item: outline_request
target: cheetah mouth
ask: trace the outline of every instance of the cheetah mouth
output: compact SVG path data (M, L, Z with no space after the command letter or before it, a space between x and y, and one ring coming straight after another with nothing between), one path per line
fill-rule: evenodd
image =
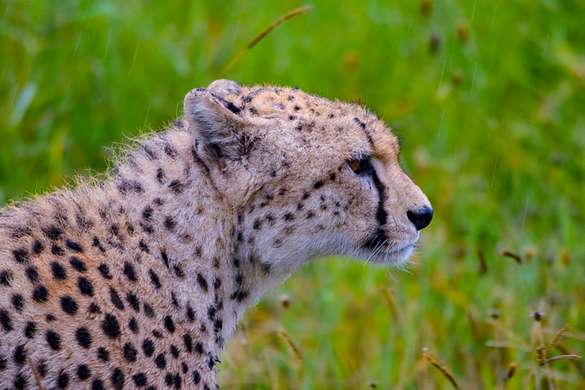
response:
M366 258L368 262L382 264L389 264L399 266L405 264L410 258L416 247L417 241L418 243L419 234L413 239L402 242L392 245L389 240L382 232L378 231L375 235L368 239L362 247L368 254Z

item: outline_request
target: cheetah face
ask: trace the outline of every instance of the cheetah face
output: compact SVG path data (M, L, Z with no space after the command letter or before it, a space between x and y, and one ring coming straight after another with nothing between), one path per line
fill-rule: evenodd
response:
M397 139L381 120L361 106L327 100L294 89L266 87L243 87L231 81L217 80L206 89L193 90L185 97L185 117L196 133L196 151L210 168L210 174L215 186L231 206L238 218L238 240L272 269L290 272L308 259L326 255L343 255L365 259L369 262L400 265L409 259L419 239L419 231L429 224L433 213L429 200L399 167Z

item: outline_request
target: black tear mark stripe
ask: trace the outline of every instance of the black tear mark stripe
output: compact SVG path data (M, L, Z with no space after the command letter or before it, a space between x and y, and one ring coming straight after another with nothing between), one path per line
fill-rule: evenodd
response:
M378 193L379 198L376 213L376 219L378 223L378 227L374 235L369 238L365 244L365 246L371 250L373 250L384 244L386 237L383 227L387 222L387 213L384 206L386 196L385 187L379 178L376 170L373 166L369 158L366 163L368 164L367 170L372 178L375 187Z
M376 170L372 164L371 159L368 159L367 162L368 166L368 170L371 174L373 181L378 193L379 199L376 215L377 222L379 223L379 230L382 230L382 226L386 224L387 220L387 213L384 207L386 196L385 188L383 184L380 180L377 174ZM367 129L366 123L354 116L354 120L359 126L363 131L367 139L371 149L373 152L374 148L373 140Z
M385 209L384 204L386 200L386 195L385 188L383 184L380 180L377 173L376 169L372 166L372 175L373 181L379 195L379 199L376 214L376 219L380 226L380 228L387 223L387 213Z

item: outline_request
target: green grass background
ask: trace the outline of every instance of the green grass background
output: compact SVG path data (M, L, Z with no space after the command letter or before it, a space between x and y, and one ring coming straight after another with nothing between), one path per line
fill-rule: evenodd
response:
M220 376L223 388L450 388L448 380L423 357L423 347L439 358L462 388L489 389L501 386L511 364L517 367L506 388L585 388L585 363L563 359L539 366L536 347L549 344L558 328L568 327L558 346L545 347L547 357L568 353L585 354L585 2L578 0L434 0L352 1L306 0L314 9L281 25L244 56L226 75L221 72L232 56L278 16L304 3L297 1L23 1L3 0L0 4L0 204L49 190L68 181L75 174L106 170L109 146L145 131L159 129L180 113L182 98L188 90L224 76L247 84L266 83L293 85L319 95L362 102L380 114L401 138L403 166L431 198L437 213L409 274L338 259L316 260L250 311L223 357ZM522 257L522 265L500 254L506 249ZM532 320L533 311L544 313L540 324Z

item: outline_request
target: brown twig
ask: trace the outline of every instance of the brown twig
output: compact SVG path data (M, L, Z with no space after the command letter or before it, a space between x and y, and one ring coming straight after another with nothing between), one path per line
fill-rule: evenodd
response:
M426 348L423 348L423 356L430 364L441 372L447 379L455 389L460 389L453 375L449 369L441 363L439 359Z
M232 57L228 63L224 68L221 73L223 75L227 74L236 64L247 51L251 49L277 27L288 20L296 16L310 11L313 7L306 5L290 10L290 11L274 20L270 25L263 30L253 39L245 46L241 49Z

